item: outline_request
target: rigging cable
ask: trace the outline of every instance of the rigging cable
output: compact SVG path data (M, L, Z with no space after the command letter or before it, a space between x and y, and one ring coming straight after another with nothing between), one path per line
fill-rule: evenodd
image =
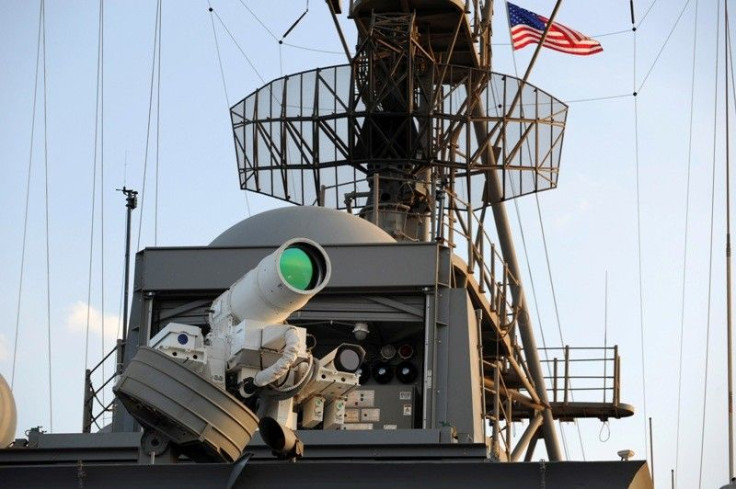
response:
M241 0L239 0L241 4L267 32L272 38L280 44L294 48L314 52L343 56L345 55L345 51L336 51L313 48L307 47L285 42L283 41L286 37L296 25L300 21L302 20L309 8L309 1L307 0L306 6L306 10L292 25L280 39L276 36L256 14Z
M675 473L679 478L679 455L680 443L682 384L684 337L687 267L687 259L689 228L689 214L691 190L692 151L694 126L694 103L695 77L696 71L695 67L697 44L697 26L699 1L696 0L693 31L692 65L690 95L690 111L688 149L686 180L685 216L684 223L683 266L681 294L680 327L680 337L678 371L677 414L675 458Z
M265 85L265 80L253 63L242 48L217 12L210 7L210 12L214 14L237 48L259 78ZM267 31L274 39L278 40L274 34L265 25L241 0L241 4L246 8ZM283 64L282 47L283 43L279 40L279 64L281 77L283 77ZM289 176L293 188L297 188L294 182L294 176L290 172ZM273 94L272 97L276 103L281 103ZM250 213L250 205L246 199L249 215ZM297 21L304 17L305 13ZM307 3L307 12L308 10L308 1ZM291 30L290 28L286 35Z
M207 2L209 15L216 51L217 57L225 99L227 111L226 113L230 113L230 100L226 84L226 80L224 70L218 39L213 14L214 10L209 0ZM249 201L248 192L244 190L243 194L245 199L247 214L249 218L252 215Z
M568 100L564 101L565 104L580 103L595 101L609 100L628 97L632 96L630 92L626 92L628 93L623 94L604 96L588 98Z
M104 201L105 194L104 165L104 90L104 1L100 1L100 14L102 21L100 25L100 37L101 41L100 54L100 251L101 306L100 308L101 336L101 358L105 359L105 267L104 254L105 237L104 226L105 222ZM102 362L101 369L102 378L104 383L105 377L105 362ZM101 392L104 404L106 394L105 389Z
M648 71L644 77L639 87L636 91L640 92L645 84L665 49L670 39L677 27L684 13L692 0L686 0L675 22L667 36L665 40ZM636 36L636 33L633 34Z
M519 227L521 240L529 278L531 291L541 338L546 360L549 360L548 355L548 349L539 307L528 251L519 208L518 199L512 199L514 203L517 219ZM558 423L563 444L566 459L569 459L568 447L563 425ZM552 377L549 361L545 362L549 376Z
M608 318L608 272L606 269L605 274L604 297L604 363L604 395L603 402L606 403L607 371L607 340Z
M279 40L279 44L283 44L283 41L301 21L308 14L309 10L309 0L306 0L306 6L305 10L297 19L286 31L282 36L283 37Z
M86 369L88 365L90 329L91 305L91 298L93 266L94 232L95 230L94 221L96 202L97 180L98 132L100 120L99 104L100 100L101 72L102 31L103 17L103 13L102 0L100 0L98 27L97 63L96 80L95 128L94 132L93 161L91 203L90 233L88 275L86 323L85 348L84 365Z
M155 173L154 184L155 188L154 197L154 246L157 246L158 230L159 189L159 158L160 136L160 108L161 102L160 95L161 79L162 35L162 1L159 1L158 26L158 58L157 69L156 118L156 136Z
M252 69L264 85L266 82L265 80L253 63L236 40L231 32L227 27L222 19L217 12L218 11L213 10L212 12L217 18L220 23L231 39Z
M279 53L279 69L280 77L283 77L284 73L283 66L283 44L279 43L278 47Z
M117 326L115 334L116 342L117 339L122 337L123 327L123 312L125 293L125 286L126 282L124 272L121 278L119 303L117 314ZM101 403L103 409L101 419L104 428L108 424L106 421L109 410L107 408L107 404ZM123 264L125 267L125 260L123 260ZM117 369L117 360L115 360L116 364ZM103 378L103 383L106 381Z
M561 326L561 322L552 273L551 265L543 220L542 215L539 197L538 193L535 193L536 206L540 227L548 274L552 296L554 309L561 346L565 345ZM584 447L580 427L576 417L574 421L576 427L581 448L582 457L584 461L586 460ZM573 402L574 400L573 392L569 393ZM569 391L572 391L571 386Z
M636 204L638 281L640 338L641 352L642 386L645 453L649 454L649 442L647 434L646 372L645 349L645 331L643 297L643 281L641 217L640 176L639 137L638 110L638 101L636 88L637 74L637 31L635 26L632 26L633 38L633 68L632 72L634 111L635 188Z
M647 80L653 71L670 40L691 0L686 0L673 26L648 70L646 75L635 93L641 93ZM566 104L614 99L627 97L633 95L630 93L619 94L580 99L568 100L564 101ZM646 12L643 18L636 24L632 21L632 29L622 30L592 36L595 38L621 34L631 30L635 31L639 29L657 0L654 0ZM494 43L493 46L510 46L510 43Z
M150 85L146 140L144 155L144 159L142 185L140 196L140 206L138 229L138 233L136 249L140 249L141 238L143 230L142 226L145 207L144 204L146 193L147 171L151 131L151 122L153 102L153 93L156 69L156 64L157 60L160 55L158 47L158 32L160 28L161 0L158 0L157 4L154 33L154 38L152 60Z
M341 51L336 51L307 47L285 42L282 43L282 44L293 48L313 52L327 54L343 56L346 54Z
M230 99L228 93L220 49L215 27L213 15L214 10L209 0L207 0L208 8L211 25L216 51L221 77L223 87L223 91L225 96L225 101L229 112L230 103Z
M274 40L279 41L278 37L269 29L251 9L247 6L243 0L239 0L240 3L253 17L267 32Z
M642 26L641 25L648 16L654 6L657 2L657 0L653 0L652 2L645 12L642 18L639 22L638 26ZM632 17L632 24L634 24L633 19L633 14Z
M703 412L701 426L701 438L700 455L698 475L698 488L702 487L703 464L707 399L708 374L709 358L709 344L711 321L712 282L714 227L715 201L716 143L716 136L718 124L718 116L717 112L718 102L718 83L719 57L716 56L715 72L714 81L715 85L713 131L713 151L712 162L711 195L710 238L707 302L706 325L706 338L704 368L703 397ZM720 34L721 13L720 6L718 7L716 34L716 53L718 53L718 46Z
M292 23L290 27L289 27L278 41L279 49L279 57L281 76L283 76L283 41L303 19L307 15L309 11L309 0L306 0L306 6L305 11L298 17L296 21Z
M124 273L121 280L120 295L119 304L117 317L118 319L118 323L116 333L116 338L121 338L123 331L122 327L123 325L123 311L125 292L125 277ZM123 260L123 261L125 265L125 260Z
M262 83L266 84L265 80L250 59L245 53L233 35L217 12L213 11L223 27L253 70L260 79ZM280 76L283 77L283 63L282 48L283 44L273 33L255 14L251 9L244 4L243 0L239 1L251 14L256 20L269 34L273 38L278 42L279 56L279 62ZM296 188L293 175L290 171L289 174L292 188ZM277 104L281 102L273 94L272 96ZM306 15L306 11L297 21L297 22ZM291 31L291 27L284 36L284 37ZM307 3L307 12L308 10L308 1ZM295 23L292 28L297 24Z
M17 357L21 303L24 273L25 257L27 238L28 219L29 211L31 175L32 171L33 147L35 128L39 68L41 41L42 11L41 5L39 5L39 9L36 62L34 88L29 154L26 189L23 236L22 240L20 270L14 339L13 356L11 371L11 391L13 390Z
M607 373L607 340L608 318L608 270L606 270L605 275L604 300L604 379L603 400L604 404L606 403ZM599 434L599 441L605 443L610 440L611 432L609 421L607 419L602 422ZM613 374L615 380L615 356L613 359ZM611 400L615 399L615 392ZM612 388L616 388L615 383ZM633 9L632 11L632 20L633 18ZM633 8L633 0L632 2L632 10Z
M45 0L42 0L41 6L42 12L42 24L43 36L42 41L43 63L43 114L44 136L44 174L45 188L44 199L45 203L46 257L46 284L47 342L47 350L49 370L48 375L49 407L49 424L50 432L53 432L53 406L52 383L52 365L51 342L51 307L50 266L49 208L48 181L48 159L47 120L47 81L46 58L46 29Z
M686 0L681 11L666 38L654 60L651 64L646 75L637 89L633 94L641 93L647 80L653 71L669 42L681 19L691 0ZM568 104L573 103L607 100L627 97L633 95L630 93L626 93L622 94L594 97L588 98L563 101ZM639 29L646 17L646 14L638 24L633 24L631 29L635 32ZM649 7L648 13L656 1ZM618 31L610 34L617 34L620 32ZM602 37L600 34L593 37Z

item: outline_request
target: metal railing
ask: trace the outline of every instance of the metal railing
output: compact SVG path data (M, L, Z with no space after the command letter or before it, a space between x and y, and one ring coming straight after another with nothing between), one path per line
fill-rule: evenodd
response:
M448 244L463 252L467 260L467 271L475 277L478 283L480 292L486 294L493 312L497 313L502 320L501 329L509 329L514 323L516 319L516 311L513 305L513 299L515 292L520 286L519 282L510 271L498 248L486 231L483 221L485 210L481 210L481 217L476 215L471 204L460 197L455 193L445 190L447 197L447 217L442 220L443 230L438 239L446 240Z
M491 436L493 449L503 450L508 461L512 448L512 400L509 395L503 400L500 393L508 391L502 374L503 366L500 361L493 362L483 360L483 367L493 369L493 385L488 382L484 383L484 391L492 395L492 409L486 412L485 419L491 422L492 432ZM505 425L501 427L501 420L505 420Z
M575 395L579 394L577 401L596 401L602 398L602 403L620 404L620 358L618 354L618 346L606 347L565 347L539 348L543 352L548 352L548 358L540 360L550 366L550 373L545 378L547 390L551 393L552 402L560 402L565 403L572 402Z
M109 402L106 402L101 394L117 377L121 372L122 368L123 340L118 340L115 347L103 357L103 359L90 369L85 369L85 378L82 433L90 433L93 425L99 430L103 428L99 423L103 418L104 414L111 412L115 400L114 396ZM95 388L92 382L92 377L95 372L102 368L105 363L115 352L116 356L116 367L108 378L103 377L102 383L99 387Z

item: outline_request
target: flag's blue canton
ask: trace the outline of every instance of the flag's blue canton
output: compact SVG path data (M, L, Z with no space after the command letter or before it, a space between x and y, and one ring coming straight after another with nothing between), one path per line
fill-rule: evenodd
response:
M537 14L519 7L511 3L508 3L508 7L510 23L512 27L520 24L524 24L544 32L545 27L545 23L541 20Z

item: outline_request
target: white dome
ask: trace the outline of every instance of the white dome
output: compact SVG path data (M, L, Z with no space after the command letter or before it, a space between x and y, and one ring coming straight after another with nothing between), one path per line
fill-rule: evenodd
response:
M5 448L14 440L17 423L17 413L13 395L9 385L0 373L0 449Z
M309 206L292 206L267 211L248 218L234 225L221 234L210 243L211 247L277 246L290 239L298 237L308 238L322 245L332 245L378 243L395 243L395 239L374 224L346 212L323 207Z

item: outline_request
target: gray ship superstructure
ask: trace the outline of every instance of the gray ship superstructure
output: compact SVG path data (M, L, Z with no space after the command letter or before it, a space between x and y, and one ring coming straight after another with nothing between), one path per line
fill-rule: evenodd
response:
M294 74L270 82L232 107L231 112L241 188L297 204L250 217L222 233L208 247L146 248L136 255L131 313L125 337L115 350L119 367L112 378L117 398L105 409L114 411L112 425L94 432L102 416L88 370L83 434L31 434L0 454L0 475L12 487L34 485L128 487L266 487L294 485L305 487L439 487L652 488L646 461L563 462L554 422L589 417L603 420L631 416L635 409L620 400L620 359L617 348L586 349L562 348L543 361L537 348L505 207L506 200L557 187L567 105L522 79L491 72L492 5L450 0L356 0L348 8L360 32L350 63ZM591 372L578 373L581 364L599 369L595 402L574 384ZM341 13L340 1L327 1L333 17Z

